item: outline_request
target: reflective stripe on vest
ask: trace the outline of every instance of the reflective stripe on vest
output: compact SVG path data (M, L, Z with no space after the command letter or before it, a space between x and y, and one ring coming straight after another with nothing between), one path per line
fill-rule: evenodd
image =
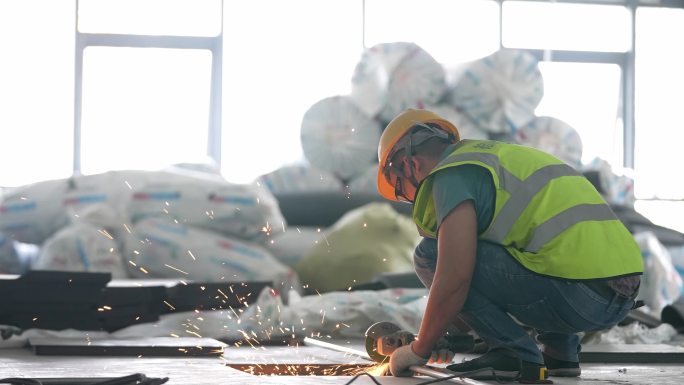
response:
M614 213L606 204L583 204L571 207L557 214L548 220L536 227L532 237L525 249L531 252L538 252L544 245L563 232L579 222L588 221L604 221L617 219Z
M554 179L566 176L576 176L580 175L575 169L566 164L553 164L545 166L535 171L523 181L500 165L499 159L496 155L485 153L464 153L462 154L452 155L442 160L436 167L437 168L456 162L471 161L478 161L487 165L496 171L499 181L500 188L507 192L510 196L491 223L487 231L483 234L483 238L497 242L502 243L518 219L538 192ZM617 218L607 204L591 204L572 207L558 214L535 228L534 235L524 250L537 252L542 246L575 223L593 220L598 221L613 220Z

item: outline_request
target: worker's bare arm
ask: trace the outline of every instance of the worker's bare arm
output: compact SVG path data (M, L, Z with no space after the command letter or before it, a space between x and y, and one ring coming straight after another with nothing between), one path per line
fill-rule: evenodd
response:
M477 228L475 208L472 201L468 200L458 205L442 222L438 232L438 253L437 264L433 282L431 287L425 312L419 332L418 339L413 346L416 353L422 356L429 356L435 343L446 331L449 325L453 323L466 300L475 263Z

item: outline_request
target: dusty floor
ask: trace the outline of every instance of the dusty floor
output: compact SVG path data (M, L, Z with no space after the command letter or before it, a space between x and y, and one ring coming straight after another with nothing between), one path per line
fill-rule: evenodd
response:
M0 377L72 377L95 376L111 377L143 372L149 377L169 377L169 385L248 384L260 385L283 384L348 384L352 376L254 376L232 368L226 364L260 364L272 367L286 363L303 365L366 364L365 360L342 353L312 346L294 347L229 347L222 357L205 358L193 357L170 358L148 357L82 357L36 356L28 349L0 349ZM684 384L684 361L678 364L599 364L591 363L582 365L583 373L581 378L561 379L553 378L555 384ZM431 378L397 378L384 376L375 378L377 382L384 385L401 384L418 384ZM332 341L337 344L356 350L363 350L361 341ZM373 379L362 375L353 384L358 385L374 384ZM456 361L474 356L458 355Z

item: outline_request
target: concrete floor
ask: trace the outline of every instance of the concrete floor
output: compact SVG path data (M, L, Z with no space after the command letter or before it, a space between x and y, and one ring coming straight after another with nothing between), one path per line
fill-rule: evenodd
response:
M168 384L175 385L244 384L248 385L295 384L307 385L322 384L347 384L352 376L254 376L225 365L242 363L257 364L366 364L365 360L354 356L313 346L285 347L234 347L230 346L222 357L203 358L197 357L129 357L35 356L30 349L0 349L0 377L73 377L94 376L109 377L126 375L134 373L143 373L149 377L170 377ZM677 364L582 364L583 374L581 378L552 378L555 384L617 384L621 385L642 384L684 384L684 362ZM375 378L382 385L415 384L431 379L426 377L402 378L384 376ZM330 341L350 349L363 350L361 341ZM353 383L359 385L375 384L368 376L362 376ZM475 356L457 355L456 361Z

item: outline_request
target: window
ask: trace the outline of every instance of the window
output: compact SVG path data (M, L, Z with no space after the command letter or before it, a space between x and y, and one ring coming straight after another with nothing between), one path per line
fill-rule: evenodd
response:
M630 14L626 7L622 6L587 4L573 4L549 2L504 1L503 6L503 44L508 47L565 50L625 52L630 48Z
M684 47L679 37L684 35L684 9L645 8L637 10L636 19L636 86L635 117L637 130L635 140L635 196L644 200L637 201L636 208L656 223L676 229L684 232L684 182L678 171L684 161L684 153L681 145L684 140L684 117L681 112L682 108L681 92L684 88Z
M159 169L174 163L201 160L207 155L207 149L211 62L211 52L207 50L111 47L87 47L84 52L83 73L83 102L81 130L81 154L82 172L87 175L117 169Z
M222 172L228 180L239 183L250 182L260 175L274 170L286 164L303 162L300 135L302 119L306 111L315 103L324 98L351 92L351 80L355 66L362 53L361 1L343 0L326 1L314 0L253 0L249 1L226 1L224 5L224 46Z
M544 80L544 96L535 112L536 116L550 116L561 120L573 127L579 134L582 140L583 148L582 162L586 164L599 157L618 167L622 163L622 126L617 123L621 70L619 66L614 64L586 63L540 62L539 66Z
M499 8L495 1L474 0L459 1L447 0L422 0L418 2L410 0L365 0L365 46L369 47L381 43L404 41L415 43L432 55L437 61L447 66L454 65L483 57L499 49Z
M215 36L221 33L221 0L79 0L79 23L78 28L80 32L95 33L124 34L190 36Z
M0 186L11 187L51 179L68 177L72 174L73 136L73 90L74 46L73 39L74 13L73 2L46 0L0 0L0 45L2 52L0 63L0 129L1 139L0 164L2 168L0 175Z

